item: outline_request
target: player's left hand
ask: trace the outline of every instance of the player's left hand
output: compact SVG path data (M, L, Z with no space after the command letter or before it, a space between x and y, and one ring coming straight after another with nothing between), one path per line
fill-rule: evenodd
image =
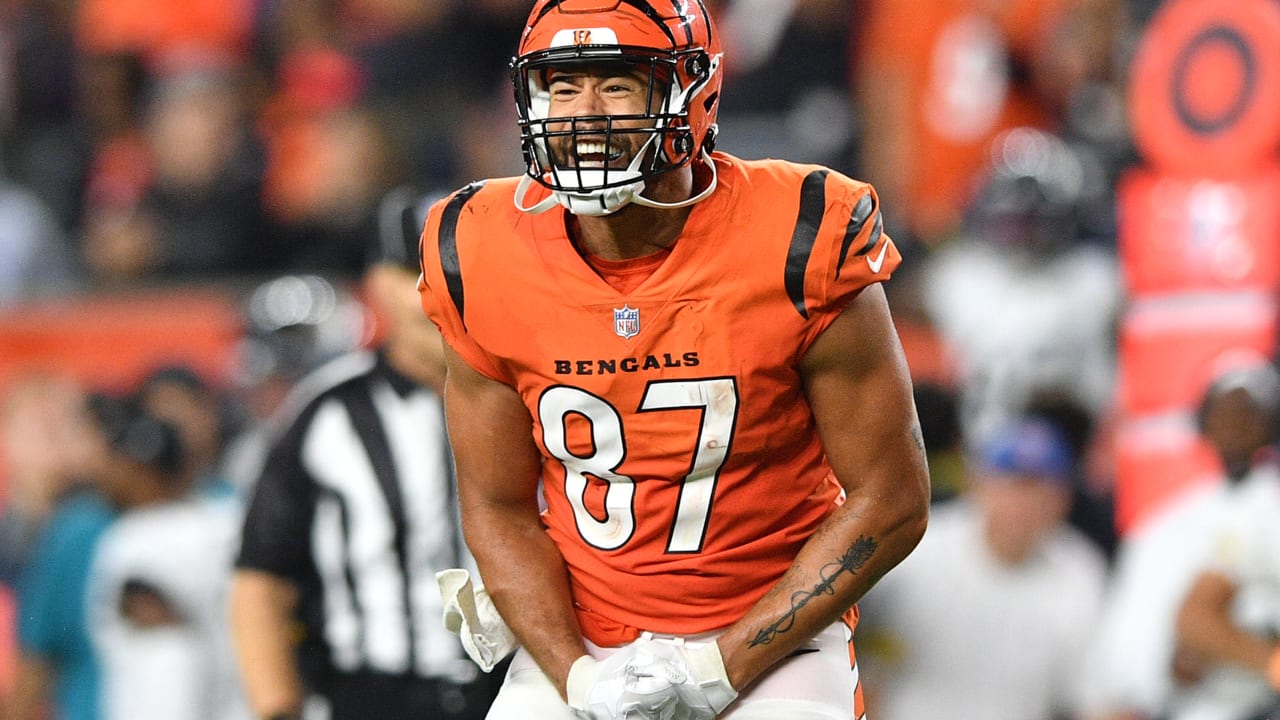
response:
M587 691L587 705L602 712L600 716L622 720L712 720L738 696L730 684L716 643L678 644L662 640L643 639L630 644L599 663L599 671L592 688Z

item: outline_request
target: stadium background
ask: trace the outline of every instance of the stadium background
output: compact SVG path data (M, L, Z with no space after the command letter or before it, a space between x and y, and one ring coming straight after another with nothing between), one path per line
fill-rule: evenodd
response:
M338 345L365 343L377 333L376 318L339 316L360 294L359 278L383 193L400 185L441 193L477 178L521 171L505 65L528 5L520 0L375 0L313 1L3 0L0 11L0 196L39 204L55 231L15 238L25 216L0 203L0 389L33 370L66 372L94 389L125 390L158 365L187 364L240 403L262 385L249 360L255 339L290 324L327 325ZM1122 534L1171 494L1214 476L1213 462L1189 421L1210 374L1241 352L1274 357L1280 268L1280 112L1280 4L1267 0L1027 2L1030 24L1071 7L1087 32L1105 37L1103 56L1075 58L1086 69L1068 107L1040 108L1037 124L1087 147L1103 162L1105 183L1085 239L1112 252L1124 282L1124 303L1114 328L1115 386L1096 440L1092 484ZM877 46L908 44L905 37L884 38L874 0L719 1L730 57L721 118L722 148L747 157L772 156L823 163L875 184L866 142L882 102L863 77ZM898 323L916 381L946 388L956 383L955 359L929 323L900 293ZM319 318L295 306L253 314L271 280L323 276L338 292ZM911 197L886 198L886 216L910 263L924 261L945 239L892 217ZM12 645L0 634L0 690L11 681ZM965 170L980 179L990 160L980 153Z

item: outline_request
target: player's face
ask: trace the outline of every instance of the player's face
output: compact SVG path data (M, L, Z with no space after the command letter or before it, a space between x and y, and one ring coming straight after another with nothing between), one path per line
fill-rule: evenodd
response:
M553 136L548 140L553 161L558 167L625 169L642 149L650 134L617 132L621 130L653 127L654 120L642 118L617 119L608 124L602 116L638 116L654 109L660 101L657 92L650 93L649 74L633 66L617 64L567 67L549 70L550 116L561 118L593 118L572 122L549 123L549 129L554 133L575 130L571 133Z

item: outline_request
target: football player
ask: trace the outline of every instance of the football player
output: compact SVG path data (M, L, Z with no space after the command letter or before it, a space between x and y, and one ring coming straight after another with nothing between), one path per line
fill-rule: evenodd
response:
M520 644L489 718L699 718L857 718L863 713L850 644L859 597L915 547L927 524L928 476L909 377L881 284L900 261L872 188L824 167L770 160L748 162L714 150L724 59L719 34L702 0L538 0L532 8L512 69L527 174L473 183L438 202L429 213L423 236L422 304L446 338L449 371L445 394L464 528L490 598Z

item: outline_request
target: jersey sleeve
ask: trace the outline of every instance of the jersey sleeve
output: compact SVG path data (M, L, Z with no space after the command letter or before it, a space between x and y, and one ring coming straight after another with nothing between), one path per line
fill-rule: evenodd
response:
M297 440L301 427L295 425L274 445L256 481L244 521L238 553L235 562L237 568L260 570L282 577L298 579L309 562L310 512L314 505L310 493L310 482L297 456Z
M901 261L901 255L892 240L884 231L882 214L878 196L872 186L853 180L834 171L825 176L825 207L806 268L805 284L806 306L811 318L810 344L844 309L862 289L871 284L888 280Z
M466 298L460 249L459 229L462 222L463 207L484 186L480 183L474 183L435 203L429 210L421 240L420 255L423 264L418 286L423 310L437 326L448 345L476 371L500 382L507 382L506 377L483 349L468 333L464 315Z

